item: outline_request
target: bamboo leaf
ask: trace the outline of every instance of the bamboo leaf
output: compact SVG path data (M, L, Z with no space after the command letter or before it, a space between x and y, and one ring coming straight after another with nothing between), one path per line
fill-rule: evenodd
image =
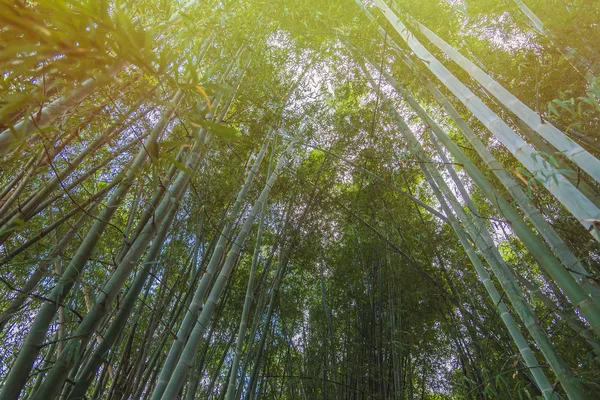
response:
M196 127L200 127L205 129L209 132L217 136L227 140L233 140L238 138L239 134L236 128L206 120L197 120L190 123Z

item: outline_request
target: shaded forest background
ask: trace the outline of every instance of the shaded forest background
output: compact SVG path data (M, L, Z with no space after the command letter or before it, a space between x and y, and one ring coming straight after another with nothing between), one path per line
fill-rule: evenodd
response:
M396 0L192 1L162 0L0 0L0 399L440 399L592 399L600 397L600 41L600 4L591 0Z

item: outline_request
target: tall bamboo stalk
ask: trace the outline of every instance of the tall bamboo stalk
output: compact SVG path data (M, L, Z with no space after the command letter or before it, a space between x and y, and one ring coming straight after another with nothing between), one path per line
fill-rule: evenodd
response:
M59 257L69 243L73 238L83 227L93 213L100 199L98 199L95 204L83 213L73 226L62 238L59 242L54 245L52 251L47 255L45 259L41 260L38 266L22 287L7 309L0 314L0 332L4 329L13 315L17 312L29 297L31 293L39 283L48 273L50 267Z
M254 282L256 271L258 265L262 243L262 235L267 202L265 202L260 212L260 218L258 223L258 227L254 252L247 285L245 299L238 331L234 355L234 358L231 364L231 371L225 399L230 400L234 399L237 386L237 375L242 352L243 343L245 338L248 322L248 318L254 297Z
M390 24L406 42L411 49L424 64L496 137L531 173L538 180L566 207L592 235L596 240L600 241L600 231L594 221L600 220L600 210L538 153L521 138L501 119L434 57L416 38L400 20L392 10L381 0L375 0L375 4L380 8Z
M95 77L90 78L84 81L79 87L55 100L43 108L37 116L29 116L16 123L12 127L0 132L0 157L4 156L9 150L15 139L27 138L38 130L48 126L71 108L78 104L95 91L98 85L109 82L117 73L123 69L123 64L118 64Z
M220 295L224 288L230 273L242 249L246 238L250 229L251 228L258 213L267 199L271 189L287 160L286 154L292 146L290 146L284 152L256 202L250 212L240 232L237 236L211 291L186 344L183 350L173 373L161 397L161 400L175 399L193 363L194 356L215 308Z
M419 73L410 59L406 57L392 41L388 38L391 44L405 64L412 69L424 85L442 106L482 159L505 187L532 222L540 234L546 241L562 263L571 273L573 277L587 292L598 306L600 303L600 290L594 280L588 279L591 275L542 215L519 185L494 157L463 118L442 93L424 74ZM410 93L406 90L389 74L375 63L371 61L371 63L386 79L433 131L459 163L467 163L467 171L473 171L481 179L481 174L477 173L477 168L464 153L428 115ZM503 198L497 192L492 193L492 202ZM368 17L373 19L367 10L363 8ZM386 33L380 30L381 35Z
M34 320L16 359L7 376L4 386L0 392L0 400L17 399L28 378L29 373L39 352L40 346L43 341L56 310L54 305L62 302L77 280L100 237L108 225L110 220L132 185L138 173L146 162L148 155L144 147L138 154L125 173L125 177L111 197L106 207L101 213L88 232L73 258L63 273L52 292L51 297L56 303L44 303ZM163 132L173 112L173 108L177 105L183 96L183 91L179 90L173 98L172 106L165 110L160 120L156 125L146 143L148 147L152 146Z
M45 384L41 388L38 396L52 397L61 386L68 373L73 367L76 361L83 353L91 336L110 308L111 304L144 251L152 238L156 234L155 238L146 255L143 268L135 282L140 290L153 266L168 232L171 227L171 223L175 216L180 199L184 192L189 178L182 177L183 171L177 178L170 189L169 194L152 213L153 218L161 222L159 226L153 222L146 224L133 243L132 248L121 261L97 298L95 303L76 330L74 335L77 339L69 342L63 354L59 355L53 367L48 373ZM131 308L127 309L127 305L132 308L139 291L130 290L131 296L135 293L135 299L128 298L129 302L124 307L128 312L124 316L122 308L115 318L123 320L130 315ZM123 330L119 331L109 339L114 341ZM156 197L163 197L164 192L159 191ZM105 344L110 343L105 339ZM123 324L117 326L122 328Z
M203 300L224 253L228 241L231 237L235 221L243 205L243 201L249 190L256 174L265 154L268 140L265 140L262 147L257 156L252 167L247 176L233 205L226 218L225 224L216 244L205 272L192 298L192 300L186 312L183 320L178 330L176 340L173 342L161 371L159 379L152 395L152 400L159 399L166 387L175 366L187 341L196 319L198 312L201 308Z
M431 166L432 161L423 155L426 155L417 139L398 113L390 107L390 112L394 115L400 130L407 140L410 146L418 149L419 158L423 159L424 163L420 164L421 168L432 188L439 188L444 195L450 202L454 210L458 215L460 220L466 227L469 234L495 274L508 297L549 363L560 380L569 396L575 398L583 397L581 390L576 383L574 374L568 366L559 355L545 332L540 326L534 313L526 302L511 273L495 246L485 226L476 227L464 211L462 207L437 170ZM535 382L546 397L552 398L553 392L546 384L547 380L538 375ZM373 86L374 82L367 70L363 69L364 74ZM527 364L531 368L539 368L536 360L534 364ZM437 198L441 204L444 199ZM533 358L528 360L533 362ZM459 236L459 232L455 230Z
M122 331L140 293L151 271L158 262L158 256L164 241L170 228L177 211L177 207L172 206L165 217L153 242L144 260L142 269L136 276L124 299L120 304L120 308L98 347L82 369L80 373L80 379L78 379L69 394L67 399L79 399L84 397L87 390L99 368L106 354L111 348ZM50 382L49 378L53 377L50 371L48 375L47 381ZM53 380L51 385L57 386L57 380Z
M561 45L555 35L547 29L539 17L521 0L514 0L515 3L521 11L529 20L532 27L542 36L548 39L550 42L563 56L573 67L578 72L583 76L591 83L597 78L593 75L599 73L592 68L594 67L593 63L577 54L575 50L568 46Z
M552 235L550 226L533 206L524 193L520 193L516 183L508 181L521 203L527 207L530 212L529 216L535 218L538 226L542 227L544 236L549 239L548 241L555 244L554 249L565 260L571 264L562 265L549 249L535 234L522 219L519 214L493 186L475 165L435 122L429 116L412 96L397 83L389 74L382 72L385 77L406 100L432 131L444 144L457 161L463 165L467 173L484 192L488 198L502 213L510 222L515 232L546 271L556 280L576 306L586 310L591 325L596 332L600 334L600 309L598 305L598 287L586 278L590 275L556 234ZM499 164L495 164L493 171L497 173L504 170L499 168ZM571 270L570 275L565 266ZM460 123L465 127L465 123ZM503 178L507 178L505 173ZM581 286L577 285L577 280ZM481 148L485 146L476 146Z
M550 143L563 155L592 177L596 182L600 182L600 161L575 142L570 139L562 132L541 117L503 87L474 63L469 60L446 42L422 24L409 16L410 22L435 45L453 60L484 88L495 96L497 100L511 111L542 137Z

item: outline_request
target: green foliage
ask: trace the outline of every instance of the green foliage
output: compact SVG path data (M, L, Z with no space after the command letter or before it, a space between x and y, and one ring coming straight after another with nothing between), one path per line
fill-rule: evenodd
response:
M62 355L69 368L55 387L67 397L112 327L120 328L114 343L102 356L84 396L88 398L151 398L157 378L225 225L225 219L264 141L268 149L237 215L218 270L285 148L295 140L264 209L264 233L258 251L258 266L239 371L230 371L256 239L255 224L235 261L180 392L183 399L225 397L230 374L235 372L242 397L264 398L536 399L541 396L504 325L495 303L490 301L451 226L409 198L413 196L437 211L442 209L421 168L429 162L450 182L449 175L430 141L431 129L376 72L374 90L359 66L363 55L381 63L414 97L491 182L497 192L515 203L418 78L352 1L269 1L223 2L77 0L19 1L2 0L0 15L0 130L17 136L0 161L0 313L0 386L5 386L20 354L37 352L22 374L21 397L45 396L55 382L47 377ZM556 49L562 43L590 61L598 58L597 24L588 2L527 2L553 33L554 39L535 33L511 1L448 1L393 1L397 9L425 24L492 75L512 93L597 156L600 107L600 80L587 81ZM592 396L598 393L599 357L586 322L512 229L512 224L459 165L450 159L476 208L459 203L469 215L483 218L505 263L543 291L553 308L520 285L524 297L581 386ZM451 99L460 113L590 273L592 283L600 274L599 246L542 185L558 176L531 174L459 103ZM37 122L52 101L68 97L90 77L99 83L93 92L61 110L52 122L28 135L10 128L25 118ZM548 161L556 171L596 190L597 184L577 170L563 153L540 147L535 157ZM127 271L93 330L76 336L82 321L122 271ZM74 280L64 281L64 275L94 224L107 223L86 254ZM444 63L514 129L515 117L486 96L456 64ZM51 319L34 349L23 345L44 304L52 304ZM407 140L391 110L397 110L417 136L429 160ZM134 174L108 221L100 219L129 173ZM144 260L163 223L169 229L154 260ZM125 298L146 266L149 273L129 310ZM178 207L172 222L156 214L161 202ZM555 378L534 341L527 339L550 381ZM389 38L402 43L375 8L370 8ZM155 140L145 141L164 116L164 128ZM116 314L128 309L128 319L117 327ZM56 294L58 285L74 285L63 297ZM523 333L527 329L504 298ZM576 329L556 311L574 317ZM174 189L178 178L185 183L180 194ZM132 167L137 157L146 157L137 170ZM140 251L128 265L122 257ZM181 102L172 102L179 89L183 94ZM441 60L445 58L416 33ZM416 72L430 76L418 63ZM143 228L152 232L144 243Z

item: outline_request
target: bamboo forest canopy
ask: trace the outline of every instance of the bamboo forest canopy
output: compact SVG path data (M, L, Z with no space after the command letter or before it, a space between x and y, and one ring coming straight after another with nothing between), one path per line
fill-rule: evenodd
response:
M600 399L600 4L593 0L273 0L0 0L0 400L170 399Z

